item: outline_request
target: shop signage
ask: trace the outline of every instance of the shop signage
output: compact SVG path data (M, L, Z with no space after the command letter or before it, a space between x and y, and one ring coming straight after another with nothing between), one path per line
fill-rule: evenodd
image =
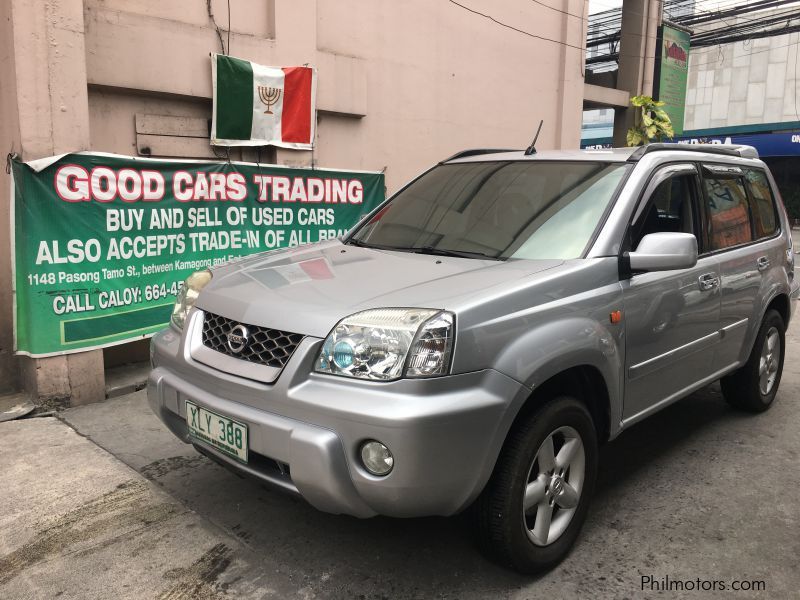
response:
M15 350L19 355L46 356L112 345L152 335L168 323L174 298L190 272L246 255L328 239L341 235L384 199L384 177L381 173L288 168L247 163L157 160L87 152L24 163L12 159L13 185L12 246L14 250Z
M665 24L660 27L658 40L660 49L656 63L656 75L655 79L657 87L655 98L666 103L663 109L669 115L676 135L681 135L683 131L688 72L688 64L690 45L690 34L686 31Z

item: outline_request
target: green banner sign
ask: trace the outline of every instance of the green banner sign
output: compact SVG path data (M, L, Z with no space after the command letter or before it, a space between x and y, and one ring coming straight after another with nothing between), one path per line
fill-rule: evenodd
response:
M12 232L15 266L15 352L40 357L106 346L150 336L168 323L172 305L184 279L194 271L245 255L339 237L385 198L383 174L319 169L299 169L243 163L144 159L97 153L78 153L27 163L13 161L14 198Z
M664 109L670 117L676 136L683 134L684 126L685 102L686 97L688 74L688 65L690 46L690 33L665 24L660 27L659 40L660 51L656 65L656 77L657 91L655 95L656 99L665 102Z

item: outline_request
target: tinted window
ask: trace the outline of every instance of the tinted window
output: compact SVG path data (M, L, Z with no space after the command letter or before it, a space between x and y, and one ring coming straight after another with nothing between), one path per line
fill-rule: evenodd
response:
M752 202L752 210L753 224L756 238L758 239L772 236L776 232L777 226L776 211L774 198L766 175L763 171L753 170L747 170L746 175L751 192Z
M393 198L389 204L353 235L353 239L368 245L393 248L463 252L498 258L576 258L582 255L612 198L626 168L623 164L541 161L518 161L514 162L488 162L442 165L427 173Z
M656 189L648 201L648 205L634 225L633 232L632 248L636 248L643 237L647 234L661 232L677 232L694 233L693 222L692 198L695 181L695 175L686 174L673 177L662 182Z
M747 195L741 178L715 178L713 176L704 178L707 206L710 250L718 250L752 241L752 236Z

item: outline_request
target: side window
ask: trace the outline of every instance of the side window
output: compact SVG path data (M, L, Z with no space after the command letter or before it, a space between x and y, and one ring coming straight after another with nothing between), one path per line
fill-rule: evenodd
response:
M741 177L730 178L726 177L717 178L712 175L704 178L705 193L708 218L709 250L719 250L749 242L753 239L751 227L747 194Z
M766 175L763 171L755 170L746 170L746 178L750 189L752 201L752 212L754 231L756 239L766 238L771 236L777 231L777 224L775 200Z
M693 200L695 187L695 174L681 174L661 182L647 201L647 205L634 224L632 230L631 248L635 250L644 236L652 233L665 232L675 232L696 233L694 222Z

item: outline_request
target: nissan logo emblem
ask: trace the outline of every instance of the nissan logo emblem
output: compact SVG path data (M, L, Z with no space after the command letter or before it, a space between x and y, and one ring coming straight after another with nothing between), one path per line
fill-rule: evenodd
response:
M247 345L248 341L249 333L248 329L243 325L239 324L234 327L227 336L227 345L231 352L237 354L243 351Z

